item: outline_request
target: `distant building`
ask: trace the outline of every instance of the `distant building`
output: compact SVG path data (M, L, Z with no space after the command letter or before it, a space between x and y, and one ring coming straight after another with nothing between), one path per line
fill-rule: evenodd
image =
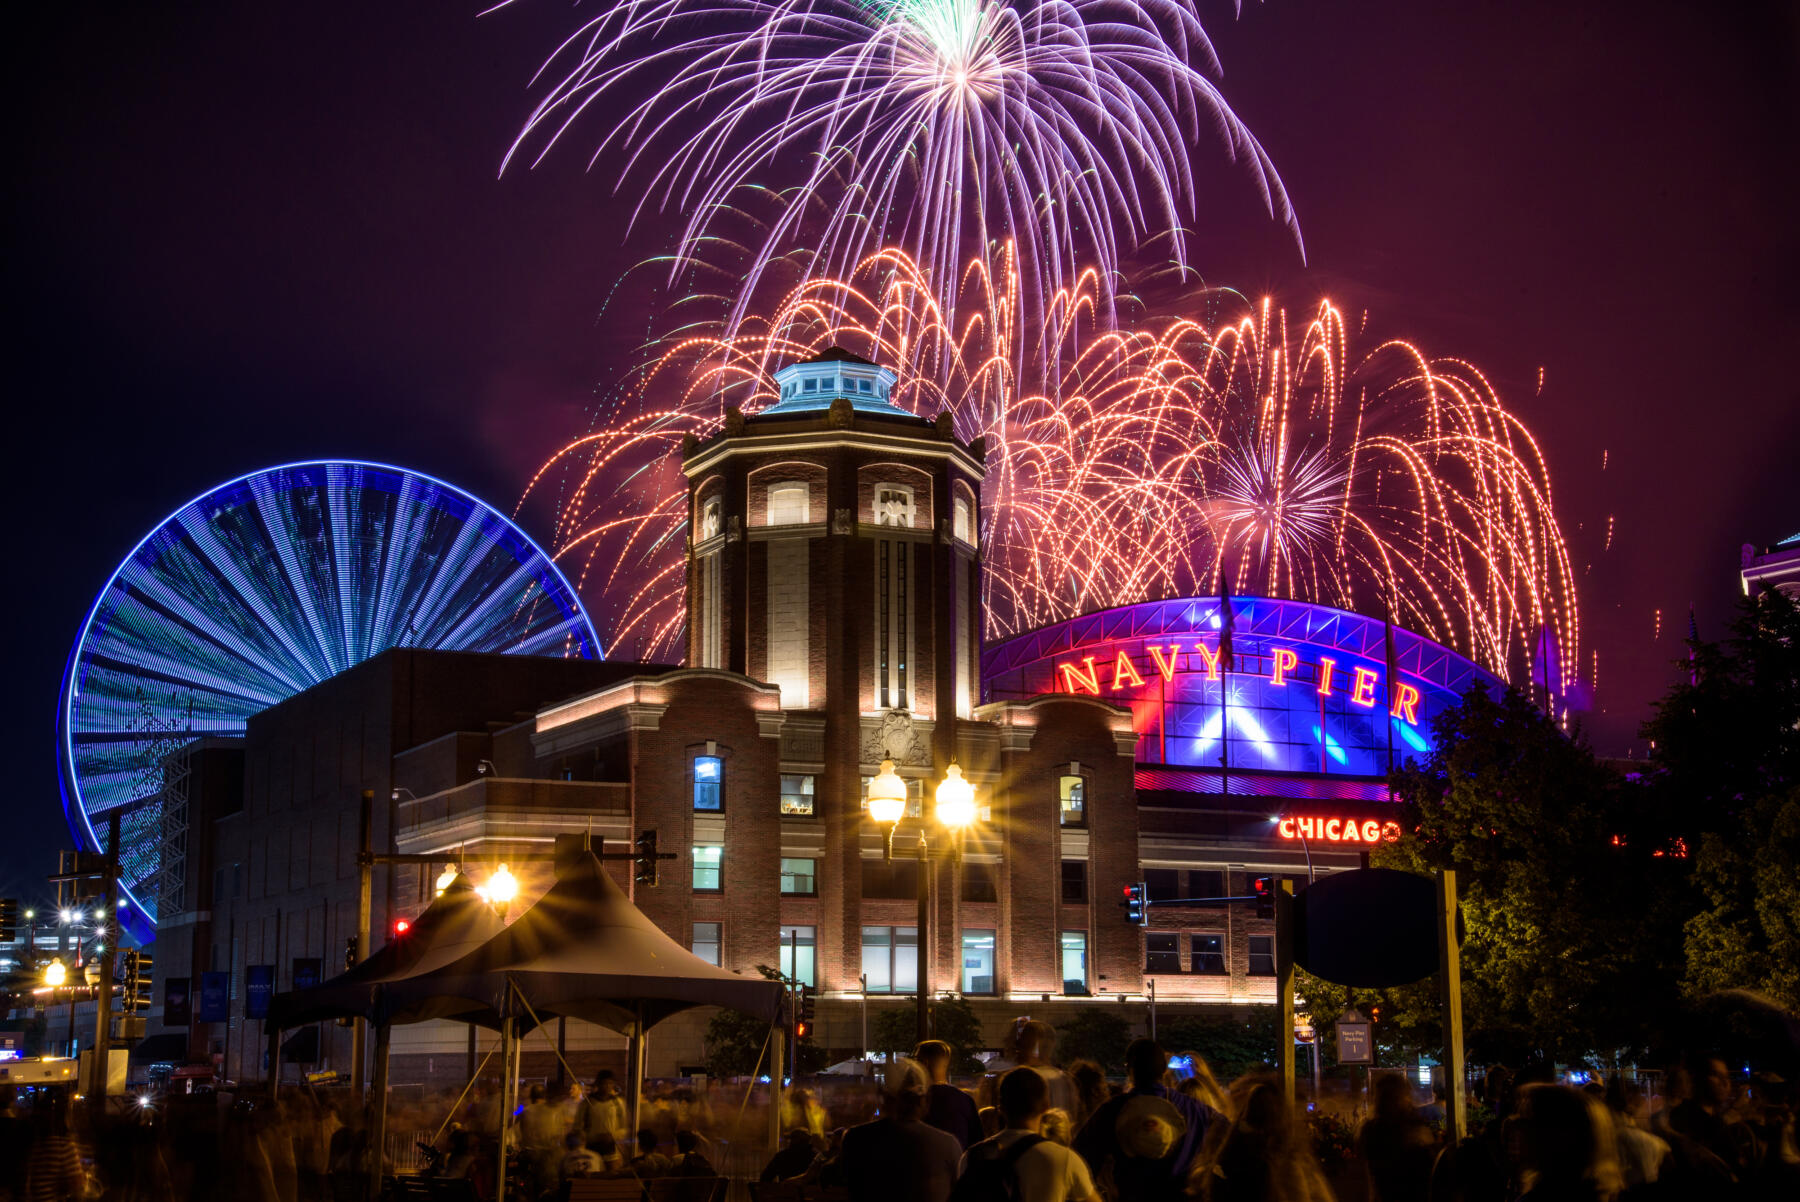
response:
M1741 580L1745 595L1754 598L1769 589L1800 601L1800 534L1795 534L1760 551L1752 544L1744 544L1741 551Z
M780 402L684 450L690 509L686 667L393 649L251 717L244 738L193 752L224 769L187 797L188 895L163 898L157 973L198 995L203 973L221 973L229 1021L153 1026L245 1078L261 1073L261 1025L244 1014L246 966L272 965L278 989L340 968L357 919L357 826L362 793L372 792L374 848L432 857L431 865L374 869L371 926L375 943L428 904L443 864L548 851L557 835L586 832L616 851L647 829L672 853L655 888L631 885L628 863L611 865L640 908L695 953L745 974L776 966L820 989L817 1041L837 1055L859 1050L865 1014L912 1006L923 962L933 988L970 998L994 1047L1018 1014L1062 1020L1098 1004L1141 1023L1153 988L1161 1018L1274 1001L1273 924L1219 898L1246 894L1254 874L1293 879L1356 866L1371 845L1399 834L1384 778L1390 766L1426 752L1430 717L1493 677L1460 655L1376 618L1284 599L1189 597L1102 610L983 647L980 525L984 448L890 403L891 371L835 351L778 372ZM926 939L919 930L916 849L922 834L941 850L949 837L931 820L933 791L954 762L975 786L978 820L935 874ZM395 1035L395 1081L459 1076L476 1046L462 1026L427 1024ZM659 1025L649 1047L654 1075L701 1062L704 1013ZM887 758L912 798L888 859L865 792ZM349 1032L329 1025L291 1036L290 1056L310 1067L347 1068ZM623 1045L611 1036L571 1022L565 1046L584 1072ZM548 885L547 865L517 861L519 913ZM1138 881L1158 903L1144 928L1127 924L1121 898ZM527 1042L528 1071L555 1071L536 1040Z

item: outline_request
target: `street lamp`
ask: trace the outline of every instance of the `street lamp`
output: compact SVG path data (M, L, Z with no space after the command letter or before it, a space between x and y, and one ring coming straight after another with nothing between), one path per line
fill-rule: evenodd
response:
M435 892L434 896L441 896L455 880L459 873L458 865L453 863L447 865L441 874L436 878L434 886Z
M1310 855L1310 847L1303 832L1296 824L1296 835L1301 842L1305 854L1308 871L1308 885L1312 884L1315 879L1313 864ZM1279 824L1281 820L1281 814L1270 815L1269 822L1272 824Z
M517 879L510 871L507 865L502 863L483 885L477 888L477 894L503 913L519 893L519 885Z
M896 775L892 759L883 758L878 773L868 785L868 811L872 820L886 828L884 858L892 860L893 837L898 823L904 815L907 802L907 783Z
M67 969L60 959L53 959L46 965L43 975L43 981L46 988L53 989L61 988L67 982Z

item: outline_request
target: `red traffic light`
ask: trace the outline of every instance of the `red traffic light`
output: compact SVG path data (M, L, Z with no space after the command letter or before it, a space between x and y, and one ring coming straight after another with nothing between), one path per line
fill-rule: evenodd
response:
M797 1039L805 1039L810 1035L811 1029L811 1024L804 1020L796 1022L795 1029L795 1035Z
M393 925L393 929L396 936L405 935L410 929L412 924L409 919L402 918L395 920Z

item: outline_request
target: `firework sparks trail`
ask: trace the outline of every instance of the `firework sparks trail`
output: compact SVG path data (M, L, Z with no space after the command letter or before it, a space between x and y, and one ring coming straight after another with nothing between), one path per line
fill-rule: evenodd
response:
M796 246L814 248L805 270L820 277L847 276L870 252L902 246L937 280L952 284L966 259L990 260L1014 242L1029 315L1077 282L1080 264L1099 264L1096 304L1108 320L1122 255L1155 239L1158 258L1186 270L1186 230L1198 211L1193 147L1212 136L1247 170L1268 212L1299 234L1290 202L1268 155L1227 104L1215 81L1220 65L1191 0L624 0L586 21L553 52L535 79L545 89L505 161L538 163L575 127L592 121L604 130L590 160L643 183L634 221L649 209L676 208L688 216L669 279L697 263L716 263L722 247L744 253L732 323L745 317L768 269ZM735 224L753 197L772 198L777 212L746 235Z
M1080 319L1093 305L1094 276L1053 298L1040 347L1024 336L1018 273L1004 253L997 277L976 261L961 278L961 320L953 325L920 264L892 249L868 258L849 279L805 281L766 316L672 342L644 371L631 419L569 442L540 469L521 504L559 484L553 545L612 628L607 642L675 658L682 654L686 493L679 463L683 440L716 434L730 405L751 414L779 400L773 372L837 344L898 371L892 400L923 417L949 411L962 439L984 439L989 472L983 495L984 602L989 636L1005 636L1101 607L1213 590L1223 561L1240 592L1292 597L1372 612L1389 605L1395 621L1457 649L1504 675L1516 674L1542 628L1549 628L1569 670L1579 661L1575 583L1539 448L1476 368L1394 340L1354 352L1340 311L1323 301L1304 322L1228 293L1209 298L1224 318L1080 336ZM1033 380L1039 362L1062 364L1051 380Z

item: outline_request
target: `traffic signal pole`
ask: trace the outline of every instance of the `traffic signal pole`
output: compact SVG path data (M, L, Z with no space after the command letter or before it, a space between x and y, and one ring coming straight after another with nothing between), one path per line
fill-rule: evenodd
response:
M1437 872L1438 900L1439 975L1442 994L1442 1018L1445 1037L1445 1067L1448 1098L1446 1117L1447 1146L1453 1147L1467 1132L1466 1068L1463 1041L1460 971L1460 949L1456 927L1458 900L1455 870L1441 870Z
M1293 905L1294 900L1292 882L1284 878L1274 883L1276 986L1278 1009L1278 1043L1282 1083L1285 1097L1291 1107L1295 1098L1294 990Z

